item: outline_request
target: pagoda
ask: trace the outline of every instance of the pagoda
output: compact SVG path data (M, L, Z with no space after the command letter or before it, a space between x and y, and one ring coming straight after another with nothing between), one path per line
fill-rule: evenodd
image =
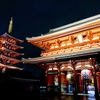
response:
M19 39L18 39L10 35L12 26L12 19L11 19L9 27L8 33L4 33L4 34L0 36L0 68L2 71L3 72L7 70L5 69L13 69L20 70L24 69L16 66L14 66L20 63L22 63L21 60L18 59L18 57L23 55L23 53L20 53L17 51L23 49L23 47L18 45L20 44L24 41Z
M93 16L76 22L53 29L49 29L51 30L47 33L43 35L34 37L26 37L26 40L33 45L38 47L38 48L42 49L40 56L41 57L27 58L23 58L22 60L24 64L34 64L35 66L43 68L45 70L46 78L46 92L55 93L66 94L70 94L77 95L81 93L84 94L89 94L90 92L94 94L97 98L100 91L100 62L98 58L99 58L100 54L100 14Z

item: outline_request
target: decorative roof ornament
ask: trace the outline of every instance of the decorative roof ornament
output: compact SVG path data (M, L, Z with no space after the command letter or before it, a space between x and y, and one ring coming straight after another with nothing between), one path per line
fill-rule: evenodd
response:
M9 24L8 33L12 33L13 23L13 18L12 16Z

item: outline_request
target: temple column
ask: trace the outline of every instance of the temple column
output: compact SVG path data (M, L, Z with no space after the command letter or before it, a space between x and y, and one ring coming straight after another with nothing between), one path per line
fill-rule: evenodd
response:
M76 62L73 60L71 60L72 68L73 66L74 77L72 78L74 78L73 82L74 80L73 84L74 82L73 86L73 90L74 96L77 96L77 85L76 76L77 78L76 74L75 65L76 67Z
M58 65L58 71L59 83L58 90L59 88L59 93L61 96L61 69L60 68L61 64L60 63L56 64Z
M93 58L88 59L90 60L90 63L93 67L93 75L94 81L95 93L95 97L97 100L99 96L98 91L97 83L96 72L96 68L95 63L96 65L96 60L97 59Z

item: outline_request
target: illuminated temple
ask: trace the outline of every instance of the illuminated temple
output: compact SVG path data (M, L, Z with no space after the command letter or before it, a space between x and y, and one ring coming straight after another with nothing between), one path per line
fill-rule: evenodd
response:
M23 41L13 37L10 35L6 33L4 33L4 34L0 36L0 68L3 70L7 68L13 69L17 69L21 70L21 68L15 66L16 64L21 63L21 60L19 60L16 58L23 55L23 54L18 52L17 50L19 50L23 48L23 47L16 45L17 44L24 42Z
M21 62L21 59L20 61L18 57L23 55L23 53L19 53L19 50L23 49L23 47L18 45L20 44L24 41L19 39L18 39L12 36L8 33L4 33L4 34L0 36L0 69L3 73L4 71L5 73L6 69L13 69L20 70L24 69L17 66L16 65L23 62ZM11 29L12 19L10 22L10 25L9 25ZM9 33L11 31L9 28Z
M23 63L26 64L32 64L38 67L40 67L44 69L45 70L46 80L46 92L50 93L54 93L58 92L63 95L64 94L70 94L77 95L80 93L87 94L92 93L96 95L97 97L100 92L100 63L99 59L100 53L100 15L96 15L89 18L84 19L70 24L53 29L49 29L51 30L46 34L40 35L42 36L31 37L27 37L26 40L33 45L41 49L42 49L40 56L41 57L30 58L26 58L22 59Z

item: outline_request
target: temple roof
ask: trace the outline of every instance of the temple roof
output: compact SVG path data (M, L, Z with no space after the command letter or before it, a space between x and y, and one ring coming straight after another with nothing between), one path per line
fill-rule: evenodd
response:
M15 63L12 64L21 63L21 60L20 60L6 56L2 54L0 56L1 59L6 59Z
M39 63L50 62L59 60L68 59L76 57L84 57L85 56L98 54L100 52L100 48L92 48L94 49L87 50L76 52L69 53L57 55L51 56L42 57L30 58L23 58L22 61L24 63L33 63L34 64Z
M1 42L3 43L1 44L6 44L7 46L7 44L15 48L14 50L21 49L25 48L24 47L14 44L11 43L5 40Z
M3 68L7 68L14 69L23 70L23 68L21 68L14 66L7 65L0 63L0 67Z
M7 38L5 37L13 39L17 42L16 43L20 44L19 43L25 42L24 41L14 37L6 33L5 33L2 35L0 36L3 37Z
M98 41L100 40L96 38L99 38L100 32L100 15L97 15L89 18L86 18L86 19L75 22L61 27L54 29L53 28L51 32L51 29L48 34L46 34L39 36L28 38L30 37L26 37L26 40L33 45L37 47L42 49L42 50L47 52L50 51L59 50L65 48L72 47L70 46L76 47L74 46L81 44L79 45L84 45L82 44L86 43L86 42L88 39L90 43L91 41L94 42L94 40ZM82 40L85 39L86 39L87 37L87 40ZM93 38L92 40L90 39Z
M76 57L81 57L89 55L94 55L99 53L100 51L100 13L99 15L93 16L89 18L87 18L83 20L78 21L64 26L50 30L48 34L46 34L39 36L28 38L27 36L26 40L30 43L42 49L43 50L40 55L42 56L40 57L31 58L25 59L26 58L22 59L23 64L24 63L34 63L50 62L60 60L66 59L70 59Z
M10 53L11 54L15 55L17 58L17 56L21 56L25 54L21 53L19 53L15 51L8 49L4 47L1 47L0 50L3 51L5 50L6 51Z
M81 32L81 31L85 30L99 26L100 26L100 14L97 15L93 16L89 18L84 19L70 24L63 26L53 29L52 29L46 34L44 34L40 36L30 37L26 37L26 40L29 42L35 44L33 42L39 41L37 42L41 41L45 41L53 39L64 36L71 34L73 34L77 32Z

